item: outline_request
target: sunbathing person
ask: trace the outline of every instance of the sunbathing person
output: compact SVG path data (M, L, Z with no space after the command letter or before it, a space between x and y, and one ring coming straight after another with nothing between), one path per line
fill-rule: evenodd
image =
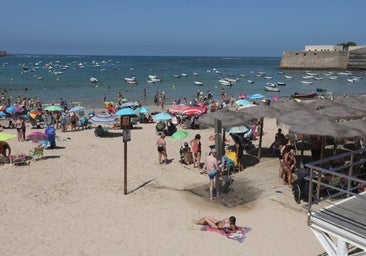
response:
M205 216L195 222L198 225L208 225L213 228L216 228L222 230L226 233L234 233L237 231L236 222L236 218L233 216L232 216L227 219L217 220L214 218L209 216Z

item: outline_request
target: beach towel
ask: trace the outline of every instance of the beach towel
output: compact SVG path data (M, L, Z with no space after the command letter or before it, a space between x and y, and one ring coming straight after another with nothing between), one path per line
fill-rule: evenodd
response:
M237 227L237 232L235 233L225 233L223 230L211 227L208 225L204 225L201 227L201 231L209 231L217 233L227 237L227 238L235 240L241 243L243 243L247 235L247 233L251 231L251 228L249 227Z

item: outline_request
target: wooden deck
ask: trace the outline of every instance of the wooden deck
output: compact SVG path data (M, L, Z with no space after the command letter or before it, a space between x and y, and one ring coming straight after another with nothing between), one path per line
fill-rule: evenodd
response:
M339 238L341 238L347 242L352 244L366 251L366 195L365 192L357 196L351 197L342 201L337 204L316 211L312 211L309 217L309 225L312 227L328 233Z
M353 174L354 168L364 167L366 162L365 156L366 154L366 149L362 149L331 157L307 164L310 169L310 179L308 214L308 224L323 247L329 255L349 255L349 251L350 247L356 247L358 251L358 255L366 255L366 191L362 192L362 188L366 186L366 182L364 177L355 177ZM332 200L333 198L330 194L328 197L320 198L319 192L315 198L312 197L314 189L320 190L322 185L327 189L331 189L339 192L335 195L342 195L345 199L341 200L336 203ZM323 183L320 178L314 179L316 177L324 177L327 175L332 175L332 177L338 177L343 180L343 186L332 185ZM343 160L346 164L332 170L321 167L329 165L331 161L338 160ZM323 201L327 201L332 205L319 209L314 209L313 205L317 205ZM358 189L355 190L356 187L352 187L351 184L358 184ZM348 184L345 189L344 184Z

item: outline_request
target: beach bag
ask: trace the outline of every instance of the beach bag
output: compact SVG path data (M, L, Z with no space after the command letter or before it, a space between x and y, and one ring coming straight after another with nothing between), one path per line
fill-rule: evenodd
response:
M217 174L218 171L215 169L211 171L208 173L209 178L214 178Z

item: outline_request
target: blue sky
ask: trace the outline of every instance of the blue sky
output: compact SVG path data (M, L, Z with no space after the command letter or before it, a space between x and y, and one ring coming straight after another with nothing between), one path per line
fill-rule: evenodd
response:
M366 0L305 0L257 0L253 1L237 0L91 0L2 0L0 4L1 11L0 20L0 49L12 53L47 54L127 55L180 56L262 56L281 57L283 50L303 50L305 45L330 44L352 41L360 45L366 44L365 22L364 15L366 8Z

